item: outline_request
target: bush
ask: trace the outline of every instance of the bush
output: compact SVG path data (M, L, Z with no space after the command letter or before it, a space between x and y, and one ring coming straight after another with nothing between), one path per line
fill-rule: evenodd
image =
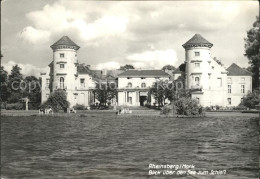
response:
M212 107L208 107L208 106L203 109L206 111L211 111L212 109Z
M1 109L6 109L6 102L1 102L1 107L0 105Z
M244 105L240 105L236 107L233 107L233 110L239 110L239 111L243 110L247 110L247 107L243 106Z
M61 111L66 112L68 107L69 107L69 102L67 100L67 96L65 91L61 90L56 90L55 92L51 93L51 94L47 100L47 101L40 106L43 108L47 108L51 107L55 113L56 112Z
M172 110L175 110L173 109L173 105L170 104L168 105L163 106L161 110L161 114L167 115L172 114L173 114L176 112Z
M83 105L77 104L76 105L72 107L76 110L85 110L87 108Z
M97 105L93 104L91 104L90 107L91 110L93 110L97 109Z
M30 103L29 101L28 105L28 109L31 110L37 110L39 108L40 104L38 103Z
M24 105L21 103L9 103L11 104L6 104L6 110L23 110L24 109Z
M195 99L188 98L186 97L182 97L180 98L174 102L173 106L175 111L176 111L177 114L182 115L186 115L188 116L193 115L197 115L202 113L202 107L200 106L199 105Z
M254 90L251 94L251 92L247 94L248 95L244 98L243 103L243 105L249 108L253 109L257 106L256 105L260 104L259 103L260 98L259 100L260 91L258 90Z

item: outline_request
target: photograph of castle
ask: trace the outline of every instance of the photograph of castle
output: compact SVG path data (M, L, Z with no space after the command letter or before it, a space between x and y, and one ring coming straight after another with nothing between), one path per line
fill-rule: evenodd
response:
M118 94L116 99L112 99L115 105L138 106L143 106L150 97L150 103L157 103L153 97L148 95L149 88L158 80L164 80L177 79L180 75L185 75L185 83L186 89L198 89L192 93L192 97L196 99L202 106L237 106L242 102L244 97L248 92L252 92L252 74L248 71L240 67L234 63L227 68L218 60L211 57L211 49L213 45L199 34L196 34L182 46L185 50L185 62L186 70L182 72L178 69L173 71L165 70L141 70L143 69L122 71L123 70L109 70L105 69L100 71L91 69L90 66L82 66L77 59L77 54L80 47L67 36L64 36L52 45L53 55L53 61L49 63L50 73L42 73L42 94L41 96L42 102L46 101L52 91L59 89L65 90L68 96L68 100L73 107L77 104L88 106L96 102L93 90L101 80L106 80L115 83L118 88Z
M0 82L0 137L1 179L96 179L127 179L168 178L203 179L259 179L259 169L260 69L260 7L259 1L124 1L42 0L1 0L0 12L1 24Z

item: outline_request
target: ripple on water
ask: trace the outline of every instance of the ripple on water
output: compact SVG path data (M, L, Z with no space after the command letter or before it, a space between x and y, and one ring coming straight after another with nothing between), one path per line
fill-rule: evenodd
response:
M51 118L33 116L35 117L22 117L18 119L14 117L6 117L2 118L2 143L1 147L2 155L2 174L7 178L82 178L90 177L111 178L147 178L149 163L162 164L194 164L197 170L204 169L227 169L227 178L236 179L250 179L258 177L258 133L258 120L256 119L236 116L235 118L228 117L194 118L179 118L175 119L154 117L130 118L108 116L98 117L61 117ZM223 176L215 176L215 178L223 178ZM199 177L203 179L207 177Z

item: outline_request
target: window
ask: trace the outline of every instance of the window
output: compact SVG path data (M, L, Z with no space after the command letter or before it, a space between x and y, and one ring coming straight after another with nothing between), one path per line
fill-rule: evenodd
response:
M60 64L60 68L64 68L65 65L64 64Z
M145 77L141 77L141 79L145 79Z
M200 98L196 98L197 103L200 104Z
M218 87L222 87L222 78L217 78L217 83Z
M231 93L231 85L228 85L228 93Z
M145 88L146 86L145 82L144 84L143 82L141 85L142 88Z
M200 67L200 63L195 63L195 67L198 68Z
M132 87L132 83L128 83L127 87L131 88Z
M200 81L199 77L195 77L195 85L198 86L199 86L200 82Z
M132 104L132 97L128 97L128 103L131 104Z
M64 58L64 53L60 53L60 58Z
M50 80L51 79L46 79L46 86L49 86Z
M64 78L62 77L60 77L60 88L63 89L64 89Z
M241 77L241 81L245 81L245 77Z
M81 87L85 87L85 79L83 78L81 79L80 80Z
M231 83L232 82L231 77L228 77L227 80L227 82Z
M241 85L241 93L245 93L245 85Z
M231 98L226 99L228 100L228 104L231 105Z
M46 99L50 98L49 97L49 94L46 94Z
M200 56L200 52L195 52L195 56Z
M214 70L214 66L212 66L212 70Z
M242 105L244 100L242 97L241 100Z

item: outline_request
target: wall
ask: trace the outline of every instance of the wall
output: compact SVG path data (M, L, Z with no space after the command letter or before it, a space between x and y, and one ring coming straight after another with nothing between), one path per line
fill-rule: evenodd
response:
M227 85L231 85L231 93L227 93L227 98L231 98L231 105L226 104L228 105L226 106L236 106L240 104L241 102L241 98L243 98L248 92L252 92L252 77L250 76L227 76ZM245 85L245 93L242 93L241 90L241 85ZM244 80L241 79L244 78Z

